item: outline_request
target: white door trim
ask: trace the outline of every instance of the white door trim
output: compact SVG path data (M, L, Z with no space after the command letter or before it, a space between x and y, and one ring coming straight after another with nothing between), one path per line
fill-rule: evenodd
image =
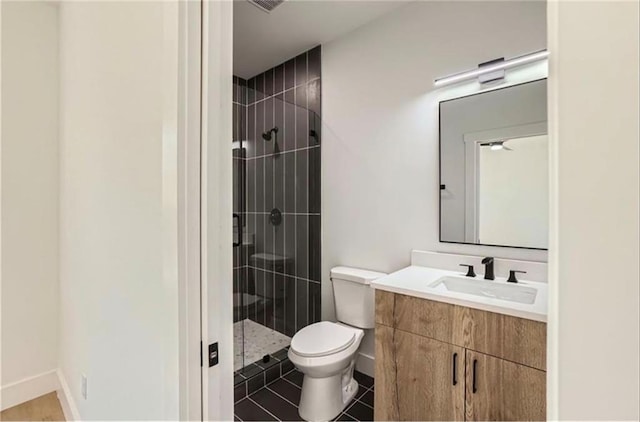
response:
M219 364L211 368L207 367L207 353L204 354L203 383L203 419L208 420L233 420L233 342L232 287L232 72L233 24L233 1L203 1L202 18L203 32L202 61L202 199L202 329L205 350L208 344L217 342L219 346Z
M163 203L166 243L165 254L165 278L178 280L178 345L171 345L178 348L178 413L180 420L202 420L201 313L201 225L200 220L201 188L200 171L201 149L201 47L202 43L201 20L201 1L173 1L165 3L165 44L167 48L165 62L168 89L165 100L165 125L163 129Z

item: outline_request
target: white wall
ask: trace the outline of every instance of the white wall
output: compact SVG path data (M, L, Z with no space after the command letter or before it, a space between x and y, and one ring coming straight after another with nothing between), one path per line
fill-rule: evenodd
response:
M639 111L639 9L638 2L550 2L549 6L550 76L549 80L550 146L552 156L551 197L550 294L549 331L549 418L568 420L636 420L640 419L639 356L639 305L640 288L639 257Z
M546 260L546 252L444 244L438 243L438 136L437 109L439 99L451 90L432 92L434 78L475 67L479 63L498 57L511 57L546 48L546 7L544 2L415 2L401 8L323 47L323 112L322 203L323 225L322 251L323 261L323 318L334 319L334 305L329 277L329 269L336 265L347 265L388 272L409 265L411 249L447 251L512 258ZM365 353L373 354L373 339L369 336L362 348ZM474 92L467 88L464 94Z
M58 11L56 6L42 2L2 2L2 87L2 127L1 200L2 206L1 263L2 293L1 360L3 395L8 393L9 385L57 368L58 334L58 54Z
M61 310L60 367L83 419L146 419L178 419L178 379L177 284L170 279L163 280L163 64L163 2L62 2L60 9L61 86L60 203L60 301ZM83 399L81 393L81 374L88 376L88 399Z

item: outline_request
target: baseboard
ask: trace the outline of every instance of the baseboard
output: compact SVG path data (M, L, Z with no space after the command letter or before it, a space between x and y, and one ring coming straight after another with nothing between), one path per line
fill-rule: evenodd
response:
M57 395L61 405L66 421L79 421L80 419L79 412L72 395L68 384L65 377L60 369L57 370L57 375L59 382L60 387L57 392Z
M356 369L361 372L374 378L375 362L374 357L363 353L359 353L356 362Z
M13 407L51 392L56 391L60 387L58 375L56 370L52 370L41 374L30 377L24 379L1 387L0 392L0 411Z

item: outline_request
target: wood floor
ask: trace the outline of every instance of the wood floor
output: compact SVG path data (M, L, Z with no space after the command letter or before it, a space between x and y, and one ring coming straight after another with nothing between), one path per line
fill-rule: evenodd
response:
M27 402L5 410L0 413L0 421L64 421L65 419L60 403L55 392L53 392Z

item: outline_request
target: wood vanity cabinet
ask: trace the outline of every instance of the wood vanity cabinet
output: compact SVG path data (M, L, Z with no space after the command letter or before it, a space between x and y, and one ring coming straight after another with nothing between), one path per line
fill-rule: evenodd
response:
M375 420L544 420L546 416L546 324L539 322L377 290L376 295L376 319Z

